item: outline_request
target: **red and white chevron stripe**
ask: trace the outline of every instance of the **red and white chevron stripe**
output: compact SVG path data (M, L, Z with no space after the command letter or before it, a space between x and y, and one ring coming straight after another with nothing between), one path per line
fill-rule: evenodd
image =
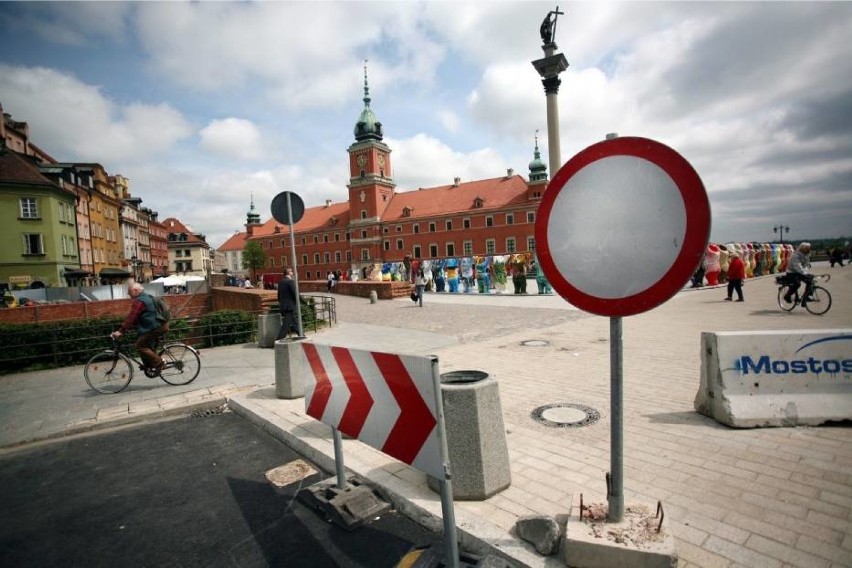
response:
M313 380L305 380L305 402L307 414L328 425L434 477L444 479L437 425L436 392L430 358L359 350L302 342L301 347Z

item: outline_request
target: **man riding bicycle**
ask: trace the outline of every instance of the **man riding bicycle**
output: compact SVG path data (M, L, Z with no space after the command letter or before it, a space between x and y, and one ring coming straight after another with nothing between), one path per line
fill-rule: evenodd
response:
M791 276L792 281L784 298L788 303L793 301L793 296L797 293L802 281L806 282L805 295L803 299L803 305L808 301L813 283L813 276L809 273L810 261L809 256L811 249L811 244L807 242L803 242L797 248L788 262L787 267L787 274Z
M153 298L143 291L143 287L139 282L131 281L128 286L128 293L134 300L129 314L119 329L111 334L112 338L117 338L135 326L138 334L135 346L143 362L148 368L158 371L163 368L163 361L153 349L159 339L164 336L169 329L168 322L160 323L156 316L156 310Z

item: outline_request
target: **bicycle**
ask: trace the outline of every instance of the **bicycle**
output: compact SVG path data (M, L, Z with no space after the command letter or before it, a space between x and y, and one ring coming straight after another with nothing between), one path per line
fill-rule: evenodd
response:
M800 297L798 290L798 281L793 285L787 275L776 277L776 283L779 287L778 294L778 303L782 310L789 312L793 310L797 305L800 305L813 315L822 315L829 311L832 304L832 299L831 295L827 289L814 283L818 280L822 280L827 283L830 279L830 274L813 275L813 277L806 286L804 297ZM793 286L796 288L791 301L787 301L785 296L789 293Z
M185 385L191 383L199 374L201 365L198 350L181 342L157 342L159 347L158 352L164 363L161 369L150 368L124 350L118 341L111 337L112 346L92 356L86 364L84 370L84 377L88 385L94 390L100 393L113 394L123 391L130 383L134 375L134 363L149 378L159 378L171 385Z

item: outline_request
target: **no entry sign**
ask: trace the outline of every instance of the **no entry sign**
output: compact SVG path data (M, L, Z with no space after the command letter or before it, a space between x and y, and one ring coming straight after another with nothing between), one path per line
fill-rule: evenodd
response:
M679 291L693 274L702 258L709 238L711 213L707 196L699 176L688 162L674 150L656 141L635 137L623 137L597 143L578 153L559 170L550 183L539 207L535 230L539 264L555 290L570 303L586 311L603 316L626 316L640 313L660 305Z

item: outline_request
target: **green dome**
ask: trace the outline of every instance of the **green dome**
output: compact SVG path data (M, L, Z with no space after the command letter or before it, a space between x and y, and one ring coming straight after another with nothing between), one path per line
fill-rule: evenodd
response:
M541 159L537 141L537 134L536 138L534 154L534 159L529 164L529 169L530 173L529 177L530 181L534 181L547 180L547 167Z

